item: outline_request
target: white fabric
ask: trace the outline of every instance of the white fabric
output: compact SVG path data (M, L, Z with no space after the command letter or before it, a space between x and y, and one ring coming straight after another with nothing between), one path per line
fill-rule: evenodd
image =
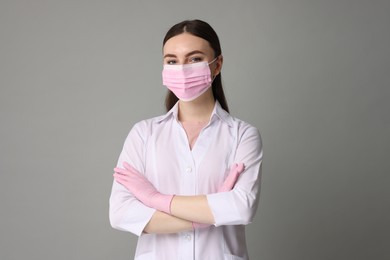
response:
M260 193L262 153L262 146L260 134L256 128L243 121L232 117L216 102L209 124L203 128L191 151L186 134L177 118L178 108L178 103L165 115L142 121L134 125L126 140L117 164L120 168L125 160L147 177L160 192L165 194L188 195L208 194L207 199L216 223L209 228L192 231L166 235L146 234L142 232L155 211L145 206L135 198L121 185L114 181L110 201L110 222L113 227L120 230L132 232L139 237L135 259L161 260L190 259L214 260L233 259L248 259L245 237L245 225L251 222L256 212ZM229 167L236 162L243 162L246 168L231 192L216 193L217 189L223 182L229 171Z

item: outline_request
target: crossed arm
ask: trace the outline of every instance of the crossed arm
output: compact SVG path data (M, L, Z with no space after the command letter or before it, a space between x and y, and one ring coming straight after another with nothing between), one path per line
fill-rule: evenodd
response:
M150 233L175 233L190 230L199 227L206 227L214 223L214 218L208 205L206 196L202 195L203 196L176 196L172 199L171 208L171 215L160 211L156 211L146 226L143 232ZM199 223L204 223L203 225Z
M164 195L160 193L146 178L127 163L125 161L122 168L114 168L115 173L114 177L117 182L121 184L127 189L140 201L147 206L156 209L150 220L143 231L149 233L174 233L209 226L215 222L214 218L208 203L206 195L190 196ZM244 166L242 163L233 165L227 178L217 192L231 191L239 176L244 170Z

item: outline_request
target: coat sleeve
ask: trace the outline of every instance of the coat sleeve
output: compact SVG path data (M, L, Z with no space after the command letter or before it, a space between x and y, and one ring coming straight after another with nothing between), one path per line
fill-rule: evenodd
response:
M215 226L228 225L245 225L252 222L257 210L259 199L261 182L262 166L263 153L261 137L257 128L247 125L240 135L240 140L238 144L234 162L238 163L241 162L245 164L245 170L240 176L232 191L212 194L207 195L209 205L215 220Z
M141 235L145 227L150 220L155 211L155 210L144 205L131 194L125 187L114 180L113 182L111 194L109 201L109 217L111 226L116 229L130 232L138 236ZM139 122L131 130L126 139L121 153L118 160L117 166L123 168L123 161L127 162L140 172L144 174L145 142L146 142L145 133L147 128L145 122Z

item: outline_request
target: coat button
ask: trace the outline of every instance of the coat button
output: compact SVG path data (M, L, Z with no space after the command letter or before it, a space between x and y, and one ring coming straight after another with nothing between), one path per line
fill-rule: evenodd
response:
M187 241L191 241L191 235L190 234L186 234L185 237L185 238Z

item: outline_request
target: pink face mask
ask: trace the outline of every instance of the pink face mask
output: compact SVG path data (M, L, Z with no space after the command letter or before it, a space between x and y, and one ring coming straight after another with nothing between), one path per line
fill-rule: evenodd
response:
M213 63L217 58L209 63L205 62L200 62L191 64L179 65L171 65L165 64L162 72L163 84L177 96L180 100L185 101L191 101L195 99L207 91L212 84L211 74L209 64Z

